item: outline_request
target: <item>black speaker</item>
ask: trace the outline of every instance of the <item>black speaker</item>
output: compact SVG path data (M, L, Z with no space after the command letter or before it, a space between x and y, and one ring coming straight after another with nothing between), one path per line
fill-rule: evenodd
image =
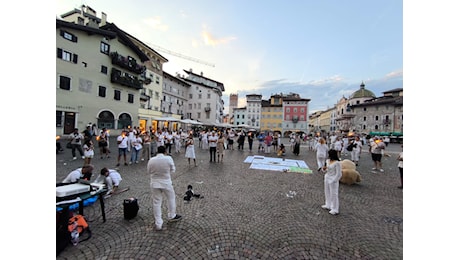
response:
M134 219L132 218L136 217L139 209L138 200L135 198L128 198L130 199L126 199L123 201L124 217L127 220Z

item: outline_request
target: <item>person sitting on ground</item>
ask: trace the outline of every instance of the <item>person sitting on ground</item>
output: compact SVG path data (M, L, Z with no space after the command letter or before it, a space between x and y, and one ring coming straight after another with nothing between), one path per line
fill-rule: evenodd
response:
M89 165L85 165L81 168L78 168L69 173L66 177L61 183L68 184L76 183L81 179L83 179L89 181L92 175L93 169L94 171L94 166L90 164Z
M107 187L107 196L116 192L122 180L122 178L119 172L113 169L109 169L105 167L100 171L100 175L103 179L104 178L102 181ZM98 176L98 180L95 181L97 182L101 182L101 181Z
M280 144L277 155L280 156L285 156L285 148L284 144Z

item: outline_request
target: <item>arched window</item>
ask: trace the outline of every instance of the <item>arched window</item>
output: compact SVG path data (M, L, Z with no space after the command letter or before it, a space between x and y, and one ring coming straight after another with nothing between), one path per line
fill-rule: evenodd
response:
M115 124L115 118L113 114L109 111L103 111L98 115L97 124L98 128L101 129L105 127L105 128L109 129L113 129Z
M118 129L128 128L128 126L132 126L132 120L130 115L126 113L124 113L120 115L118 121Z

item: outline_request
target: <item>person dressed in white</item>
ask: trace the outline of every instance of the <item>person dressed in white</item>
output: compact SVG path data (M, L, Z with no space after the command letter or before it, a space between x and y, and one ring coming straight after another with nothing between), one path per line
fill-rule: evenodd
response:
M195 167L196 165L197 167L196 160L194 144L193 134L190 134L188 139L186 141L186 145L185 143L186 148L185 157L188 158L188 163L190 166L190 159L193 159Z
M205 150L209 149L208 144L208 132L204 131L202 134L202 149L207 149Z
M147 172L150 176L150 184L153 200L153 211L155 222L156 230L162 230L163 221L162 216L162 206L163 198L165 195L167 202L168 216L169 222L180 220L183 216L176 214L176 207L175 192L172 184L171 175L176 172L176 168L172 157L165 155L166 150L165 146L159 146L157 155L149 160L147 167Z
M324 138L320 138L318 143L317 143L315 147L316 153L317 162L318 166L318 171L320 171L324 166L326 162L327 157L328 147Z
M100 175L103 180L101 181L99 176L96 182L104 182L107 187L107 191L108 189L107 195L109 195L116 192L122 180L122 178L119 172L113 169L104 168L100 170Z
M339 214L339 199L338 195L339 191L339 181L342 176L342 168L336 150L329 150L328 155L329 155L326 164L323 168L326 172L324 178L325 203L326 204L321 206L321 208L329 210L330 214L334 215Z
M361 141L359 136L357 136L356 135L355 140L352 141L353 146L353 150L351 152L351 161L353 161L357 167L359 162L361 152L362 150L363 145Z
M343 147L342 146L342 139L339 135L337 138L336 136L336 140L333 147L334 147L333 149L337 151L337 154L340 159L341 157L341 152Z
M344 137L342 140L342 147L341 154L344 155L348 155L347 149L345 148L347 148L349 143L349 139L348 137Z
M61 183L77 183L79 179L84 179L88 180L91 178L94 167L93 165L86 165L81 168L78 168L70 172L66 177Z
M175 153L180 153L181 145L181 135L178 133L174 131L173 134L174 143L175 149Z
M334 149L335 145L335 144L337 137L334 131L330 137L329 136L330 142L330 149Z

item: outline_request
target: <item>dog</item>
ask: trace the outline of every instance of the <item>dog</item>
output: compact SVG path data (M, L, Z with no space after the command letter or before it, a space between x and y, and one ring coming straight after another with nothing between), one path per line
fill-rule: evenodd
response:
M188 185L187 190L185 193L184 200L190 202L193 197L198 198L203 198L203 196L199 194L196 194L194 193L192 185Z

